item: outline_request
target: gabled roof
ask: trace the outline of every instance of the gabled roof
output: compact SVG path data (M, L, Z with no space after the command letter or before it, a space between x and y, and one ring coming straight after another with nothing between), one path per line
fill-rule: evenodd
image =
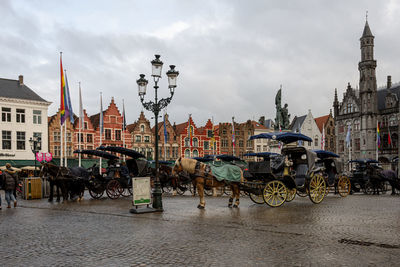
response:
M96 130L99 125L100 121L99 123L100 117L100 113L98 113L96 114L89 117L89 118L92 124L94 129ZM103 112L103 117L104 115L104 110Z
M397 95L397 98L400 99L400 83L395 84L395 85L388 89L380 89L377 91L378 105L378 110L382 110L386 108L386 104L385 102L386 96L389 92L390 93Z
M321 133L322 133L323 129L323 126L326 125L329 118L329 114L327 115L316 118L315 117L315 121Z
M293 120L291 126L290 124L290 129L295 132L299 132L303 123L304 123L304 121L307 115L305 115L298 117L296 116Z
M188 126L188 122L183 122L185 123L177 124L176 127L176 131L177 135L183 134L182 133Z
M267 130L267 128L263 125L258 122L257 122L253 120L251 122L252 126L253 124L254 129L258 129Z
M24 84L20 84L18 80L13 80L0 78L0 97L19 99L31 100L36 101L50 103L38 95L32 90Z

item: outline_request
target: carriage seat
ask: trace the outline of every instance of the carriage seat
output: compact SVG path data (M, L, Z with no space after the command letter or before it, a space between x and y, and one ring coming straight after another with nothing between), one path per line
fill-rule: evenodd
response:
M278 174L282 174L284 169L285 161L284 157L275 157L271 162L271 166L273 173Z
M308 172L308 165L306 164L297 164L295 168L295 180L296 186L302 186L305 184L305 180L307 172Z

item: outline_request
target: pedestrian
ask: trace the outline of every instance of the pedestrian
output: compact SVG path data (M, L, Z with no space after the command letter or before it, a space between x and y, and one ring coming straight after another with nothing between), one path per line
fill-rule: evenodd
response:
M3 188L5 191L5 198L8 204L7 208L11 208L11 201L14 201L14 207L18 206L17 205L17 202L15 198L13 193L16 187L17 183L17 178L16 171L13 170L10 163L6 163L6 169L3 173L2 178L3 176Z
M3 188L3 178L2 180L3 175L1 169L0 171L0 190L4 189ZM1 193L0 195L0 211L2 208L2 206L1 203L2 205L1 200Z

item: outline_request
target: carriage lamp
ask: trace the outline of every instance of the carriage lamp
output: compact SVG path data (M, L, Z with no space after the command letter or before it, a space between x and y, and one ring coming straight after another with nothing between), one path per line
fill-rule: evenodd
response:
M158 99L158 90L159 88L158 83L161 76L163 63L160 59L160 55L155 55L155 59L151 60L152 70L152 76L155 83L153 87L155 91L155 102L151 101L145 102L144 99L146 93L146 89L148 82L145 78L145 74L140 74L140 78L136 81L138 86L138 93L142 104L145 109L152 112L154 114L155 124L155 133L158 133L158 117L161 110L167 106L171 101L173 97L175 88L177 87L177 79L179 72L175 69L175 65L170 65L170 70L167 71L166 74L168 78L168 87L170 91L170 96L162 99ZM158 134L155 134L155 147L154 151L155 155L155 165L156 171L154 184L153 197L153 209L156 211L163 211L162 200L162 195L161 186L159 178L159 163Z
M152 76L156 78L161 78L161 75L163 63L160 59L160 55L155 55L155 59L151 61L152 67Z
M34 155L34 163L35 167L34 172L36 171L36 153L40 150L41 146L41 140L36 136L35 135L32 139L32 136L29 140L29 141L31 148L32 152Z

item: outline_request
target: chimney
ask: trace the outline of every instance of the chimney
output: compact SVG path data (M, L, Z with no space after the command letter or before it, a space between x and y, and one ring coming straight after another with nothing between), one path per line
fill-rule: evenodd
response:
M387 76L387 89L391 88L392 87L391 76L389 76L391 75Z
M22 86L23 84L23 75L19 75L19 86Z

